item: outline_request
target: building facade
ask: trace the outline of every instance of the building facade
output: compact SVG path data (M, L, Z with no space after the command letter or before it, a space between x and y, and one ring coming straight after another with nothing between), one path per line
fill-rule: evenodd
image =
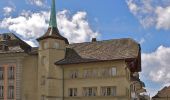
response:
M52 0L51 14L50 19L49 26L47 31L44 35L37 39L39 43L39 47L32 47L27 44L14 34L10 33L5 33L0 35L0 100L132 100L132 78L133 74L141 71L141 53L140 46L137 42L133 40L128 38L107 40L102 41L98 41L94 39L90 42L79 43L69 44L69 41L59 33L56 22L55 1L56 0Z

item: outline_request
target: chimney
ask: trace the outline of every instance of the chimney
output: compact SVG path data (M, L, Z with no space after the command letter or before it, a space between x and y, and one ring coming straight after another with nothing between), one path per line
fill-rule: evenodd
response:
M98 40L96 38L92 38L92 42L96 42Z

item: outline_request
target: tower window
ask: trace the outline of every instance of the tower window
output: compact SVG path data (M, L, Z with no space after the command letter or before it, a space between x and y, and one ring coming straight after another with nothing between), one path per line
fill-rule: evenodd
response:
M53 46L53 48L58 49L59 47L59 43L57 42L55 42Z
M46 99L45 95L42 95L41 98L41 100L45 100Z
M44 49L50 48L49 47L48 42L44 42Z

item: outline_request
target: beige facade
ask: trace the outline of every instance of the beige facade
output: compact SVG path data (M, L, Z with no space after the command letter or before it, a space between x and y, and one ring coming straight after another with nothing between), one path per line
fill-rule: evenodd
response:
M49 27L47 31L44 35L37 39L39 43L39 47L32 47L23 41L18 37L11 33L8 33L0 35L0 100L131 100L132 98L131 92L131 88L132 84L131 77L135 72L137 73L141 71L141 56L140 45L135 41L129 38L98 41L95 39L91 42L69 44L68 40L59 33L56 22L55 5L55 0L51 0L53 1L52 6L50 22ZM8 77L12 75L12 79Z
M130 96L130 77L127 76L130 76L129 69L128 71L127 66L123 60L119 60L121 61L110 61L94 63L75 64L62 66L64 70L64 94L65 100L76 100L74 99L83 100L129 100ZM115 87L115 93L110 95L103 95L102 92L102 87ZM88 87L96 87L95 95L85 95L84 92L87 92L83 89ZM77 92L76 96L71 97L69 93L69 89L71 88L76 88L77 90ZM107 68L111 68L110 69L114 68L117 70L112 72L114 73L112 74L102 73L103 70ZM71 76L72 72L76 72L75 71L77 72L77 76L75 77ZM87 73L86 70L91 70L91 73Z

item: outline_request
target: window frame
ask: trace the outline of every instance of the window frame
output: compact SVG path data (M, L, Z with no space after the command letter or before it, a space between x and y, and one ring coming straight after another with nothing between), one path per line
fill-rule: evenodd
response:
M117 92L116 86L104 86L102 87L101 88L101 96L116 96L116 90Z
M68 96L71 97L76 97L78 92L77 93L77 88L69 88L68 91Z
M93 96L97 96L97 87L83 87L83 96L89 96L87 97Z

